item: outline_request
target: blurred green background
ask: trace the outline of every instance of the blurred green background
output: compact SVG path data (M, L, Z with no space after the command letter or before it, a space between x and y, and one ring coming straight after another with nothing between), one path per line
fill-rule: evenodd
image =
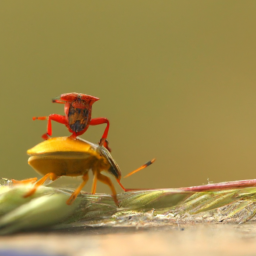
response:
M63 114L63 105L51 104L51 99L63 93L78 92L95 96L101 99L93 105L92 117L107 117L110 121L109 141L113 156L119 164L124 175L154 157L158 158L155 164L135 175L123 180L125 187L148 188L189 186L229 180L248 179L256 178L255 168L256 164L256 51L256 1L170 1L47 1L9 1L1 0L0 5L0 38L1 138L1 177L21 179L35 176L35 172L27 164L26 150L43 140L40 136L46 132L46 121L32 121L32 117L48 115L52 113ZM106 125L100 125L89 128L82 138L97 143L102 135ZM53 136L66 136L70 134L64 125L53 123ZM98 192L110 192L106 186L99 184ZM90 184L85 189L90 191Z

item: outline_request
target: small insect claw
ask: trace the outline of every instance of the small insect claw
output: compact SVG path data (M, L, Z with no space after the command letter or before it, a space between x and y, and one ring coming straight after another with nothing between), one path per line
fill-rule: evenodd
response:
M42 137L44 140L48 140L50 136L48 133L46 133L42 135Z

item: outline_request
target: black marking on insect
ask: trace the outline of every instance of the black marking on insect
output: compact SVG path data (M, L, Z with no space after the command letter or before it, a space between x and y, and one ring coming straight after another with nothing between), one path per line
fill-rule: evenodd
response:
M89 112L87 108L76 108L71 105L69 111L68 115L68 119L71 130L75 132L79 132L85 129L85 128L88 124L90 122L89 118L90 120Z

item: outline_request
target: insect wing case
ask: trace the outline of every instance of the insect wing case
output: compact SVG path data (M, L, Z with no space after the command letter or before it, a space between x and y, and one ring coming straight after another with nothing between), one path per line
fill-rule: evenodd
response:
M109 167L108 172L115 176L119 181L121 178L121 172L119 167L115 160L113 158L109 151L104 147L103 146L99 146L98 149L98 153L99 151L101 155L105 157L110 165L110 169Z
M68 137L57 137L55 138L51 138L40 143L34 147L28 150L27 153L31 156L28 160L29 165L30 165L38 172L43 175L52 172L59 176L65 175L66 176L75 176L82 175L87 172L91 169L103 169L107 171L111 168L111 164L104 154L101 154L100 146L94 144L78 138L75 140Z

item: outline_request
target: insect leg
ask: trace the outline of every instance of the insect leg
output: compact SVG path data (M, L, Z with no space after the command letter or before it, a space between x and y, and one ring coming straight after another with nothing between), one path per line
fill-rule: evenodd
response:
M48 121L48 125L47 132L51 137L52 133L52 130L51 121L55 121L62 124L66 124L67 122L65 116L60 115L56 114L51 114L50 116L49 114Z
M58 176L54 173L49 173L47 174L38 181L35 183L34 187L23 196L25 198L30 196L34 194L39 186L43 185L44 183L48 178L53 181L57 179L58 178L60 177Z
M52 115L41 117L33 117L33 120L46 120L48 119L47 133L43 134L42 137L43 139L47 140L52 134L52 128L51 121L55 121L60 123L65 124L67 123L65 116L60 115L56 114L50 114Z
M32 120L47 120L47 116L42 116L44 117L33 117Z
M108 119L104 118L93 118L95 119L91 119L90 124L91 125L97 125L106 123L107 125L105 129L102 137L99 144L102 145L109 150L110 153L111 151L111 150L108 146L107 136L108 134L110 124Z
M127 192L127 189L125 188L124 187L120 181L119 179L116 179L121 188L126 192Z
M67 201L66 203L69 205L71 205L78 195L82 189L86 184L89 178L88 173L87 173L82 176L83 180L83 181L76 190L75 190Z
M96 171L92 173L94 174L93 180L93 183L91 193L94 194L96 193L97 181L97 172Z
M107 176L103 175L99 172L97 174L97 179L103 183L109 186L112 192L112 196L116 205L118 206L119 203L118 202L115 188L114 187L114 186L111 181Z
M33 178L31 178L23 180L18 180L12 179L12 183L15 185L24 184L30 184L31 182L31 184L36 182L37 181L37 177Z

